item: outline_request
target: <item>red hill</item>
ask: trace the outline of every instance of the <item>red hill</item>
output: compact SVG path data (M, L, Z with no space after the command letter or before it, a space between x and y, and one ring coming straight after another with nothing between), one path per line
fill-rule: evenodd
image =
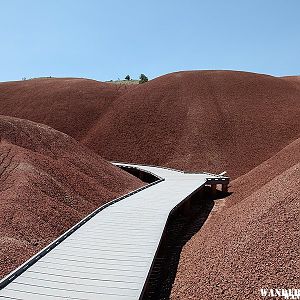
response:
M0 84L0 110L2 114L19 117L46 124L72 136L94 150L106 159L164 165L191 170L203 170L215 172L227 170L231 177L236 177L247 172L277 152L298 136L300 131L300 108L299 104L300 90L295 78L280 78L252 73L228 71L190 71L169 74L150 81L146 84L130 86L112 84L83 79L38 79Z
M160 77L145 84L140 85L117 98L81 142L93 149L106 159L133 162L163 165L190 170L202 170L216 172L227 170L231 177L236 177L249 171L276 153L300 135L300 90L290 81L270 76L251 73L228 71L191 71L174 73Z
M294 83L300 90L300 76L284 76L286 77L282 77L282 79L286 80L292 83Z
M108 83L104 83L93 80L70 78L43 78L21 81L0 83L0 110L1 114L30 120L48 125L73 137L79 139L94 123L106 110L111 103L121 94L134 87L132 86L119 85Z
M195 171L202 170L216 172L227 170L233 180L231 189L234 193L224 201L220 201L201 230L184 248L172 293L172 299L198 299L200 294L203 299L233 299L255 299L260 297L259 290L262 286L296 286L300 279L298 274L299 256L295 225L299 223L299 142L300 124L300 91L298 77L278 78L259 74L229 71L193 71L174 73L160 77L142 85L127 87L81 79L43 79L0 84L0 108L2 113L45 123L69 134L107 159L113 160L163 165ZM136 179L108 164L71 138L46 126L26 121L0 117L3 189L0 195L3 205L0 212L2 219L0 224L6 234L0 239L1 247L0 257L4 257L8 263L1 262L3 274L32 254L99 205L99 199L105 201L143 184ZM78 181L86 183L78 187Z
M171 299L199 299L199 294L203 300L210 299L260 299L260 288L289 288L296 287L300 281L299 267L300 261L299 239L300 207L300 139L297 139L274 156L249 172L232 182L232 188L233 194L225 200L219 200L210 217L199 232L191 239L183 249L176 279L173 287Z
M0 116L0 178L1 182L0 195L0 229L1 233L0 242L0 278L16 267L88 214L96 208L114 198L142 186L142 182L136 178L106 162L98 156L68 136L47 126L15 118Z

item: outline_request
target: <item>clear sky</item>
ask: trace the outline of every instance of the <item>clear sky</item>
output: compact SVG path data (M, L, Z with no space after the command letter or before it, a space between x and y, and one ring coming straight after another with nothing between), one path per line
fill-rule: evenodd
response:
M123 78L129 73L134 79L144 72L150 79L174 71L197 69L226 69L250 71L278 76L289 75L300 75L300 0L142 0L138 1L124 0L103 1L99 0L0 0L0 81L19 80L23 77L29 78L45 76L62 77L85 77L104 81L112 79Z

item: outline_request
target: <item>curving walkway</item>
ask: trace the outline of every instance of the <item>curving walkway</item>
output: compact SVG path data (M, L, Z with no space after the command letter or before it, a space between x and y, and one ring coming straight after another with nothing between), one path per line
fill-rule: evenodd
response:
M226 186L229 181L228 177L221 176L205 173L197 174L189 173L158 167L114 163L119 166L139 169L156 175L158 180L147 187L126 197L122 197L122 201L114 202L92 216L81 226L62 240L54 247L43 250L40 258L34 258L0 282L0 299L24 299L28 300L75 299L85 300L90 299L120 300L141 298L157 250L170 212L204 185L220 183Z

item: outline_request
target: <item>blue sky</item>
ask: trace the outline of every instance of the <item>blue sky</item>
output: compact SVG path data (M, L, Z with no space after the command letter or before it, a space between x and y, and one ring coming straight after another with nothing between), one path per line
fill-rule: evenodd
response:
M23 77L29 78L42 76L65 77L85 77L104 81L112 79L123 78L128 74L135 78L144 72L150 79L174 71L197 69L226 69L250 71L278 76L289 75L300 75L300 0L294 0L168 0L112 1L90 0L0 0L0 81L19 80Z

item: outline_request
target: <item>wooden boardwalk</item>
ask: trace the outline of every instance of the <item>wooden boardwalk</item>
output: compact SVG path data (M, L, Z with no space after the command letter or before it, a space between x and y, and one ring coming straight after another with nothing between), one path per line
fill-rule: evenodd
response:
M140 299L158 248L170 212L174 209L205 184L218 183L228 184L229 179L226 177L203 173L199 174L185 173L179 171L157 167L137 165L119 164L125 167L136 168L157 175L160 180L156 183L108 206L96 214L52 249L46 249L41 257L31 259L28 265L24 264L17 272L11 274L0 283L0 299L24 299L28 300L53 299L76 299L80 300L97 299L113 300Z

